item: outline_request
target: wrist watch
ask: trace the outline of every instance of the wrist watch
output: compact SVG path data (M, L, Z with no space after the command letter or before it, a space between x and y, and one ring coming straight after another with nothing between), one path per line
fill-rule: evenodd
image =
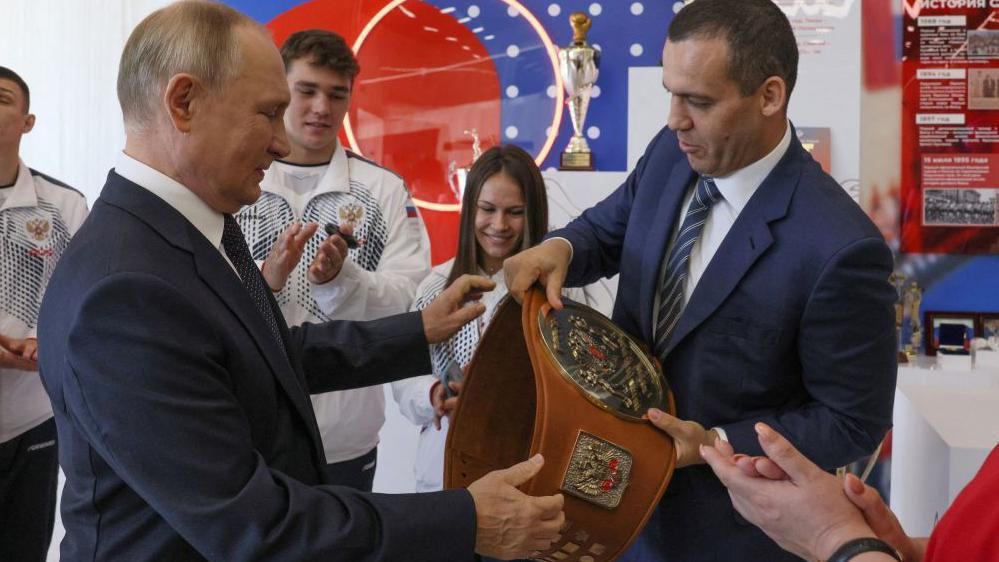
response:
M902 562L902 557L896 550L883 540L872 537L865 537L851 540L840 546L830 557L826 562L848 562L858 555L867 552L881 552L889 555L896 559L898 562Z

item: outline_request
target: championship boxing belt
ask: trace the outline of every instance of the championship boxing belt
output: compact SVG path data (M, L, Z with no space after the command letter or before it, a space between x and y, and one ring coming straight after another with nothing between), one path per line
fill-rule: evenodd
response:
M522 306L509 297L498 308L469 365L459 403L453 416L445 450L444 481L447 488L463 488L491 471L508 467L541 452L546 460L539 474L519 488L534 497L563 493L566 520L559 537L550 549L536 554L533 560L593 562L614 560L632 543L654 510L671 477L676 458L672 439L641 417L652 406L673 414L673 401L659 368L628 335L595 310L564 298L563 311L552 309L541 289L529 290Z

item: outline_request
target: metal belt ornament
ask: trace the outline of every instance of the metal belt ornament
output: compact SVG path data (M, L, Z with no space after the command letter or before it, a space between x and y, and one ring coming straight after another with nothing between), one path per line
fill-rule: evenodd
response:
M562 491L607 509L613 509L618 506L627 487L633 460L632 455L625 449L586 432L580 431L561 487Z
M542 308L538 315L540 331L548 351L560 369L561 374L577 387L591 402L621 417L637 421L652 407L663 409L667 404L667 390L665 381L646 355L634 342L608 319L591 309L566 300L565 306L560 310Z
M650 407L665 408L667 392L663 378L640 348L609 320L591 309L566 300L562 311L544 307L538 312L539 329L547 349L563 377L572 383L586 398L600 407L626 419L639 420ZM586 432L580 430L561 487L562 491L606 509L613 509L618 506L627 487L633 460L632 454L624 448Z

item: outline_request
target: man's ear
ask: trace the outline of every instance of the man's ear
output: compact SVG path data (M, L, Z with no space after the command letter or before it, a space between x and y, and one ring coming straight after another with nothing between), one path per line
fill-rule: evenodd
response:
M170 78L164 91L162 100L168 117L174 128L181 133L189 133L191 129L191 124L194 114L193 102L196 96L203 95L204 91L199 82L194 76L186 73L179 73Z
M24 125L22 129L22 134L26 134L30 132L33 128L35 124L36 118L34 114L29 113L25 117L24 121Z
M761 97L761 111L764 116L770 117L781 112L785 108L787 97L787 90L785 81L781 78L777 76L771 76L765 80L760 89Z

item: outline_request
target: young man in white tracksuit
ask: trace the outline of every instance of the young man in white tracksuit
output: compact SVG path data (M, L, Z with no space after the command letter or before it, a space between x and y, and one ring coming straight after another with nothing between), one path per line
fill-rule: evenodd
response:
M87 214L86 202L82 194L60 182L31 169L19 158L20 138L34 127L35 117L29 110L30 92L22 78L8 68L0 67L0 560L32 562L46 560L54 524L58 468L56 429L51 405L38 372L36 331L39 307L49 279L59 258Z
M368 320L408 311L418 284L430 271L429 239L401 177L391 171L348 151L336 139L350 102L352 87L360 67L341 36L322 30L308 30L292 34L281 48L292 98L284 117L292 154L272 164L261 183L262 194L259 200L236 215L255 259L261 260L262 271L275 296L289 325L328 320ZM381 385L311 396L326 453L328 482L370 491L376 466L378 433L384 421L385 398ZM359 245L350 250L342 235L327 236L323 228L329 223L353 235Z

